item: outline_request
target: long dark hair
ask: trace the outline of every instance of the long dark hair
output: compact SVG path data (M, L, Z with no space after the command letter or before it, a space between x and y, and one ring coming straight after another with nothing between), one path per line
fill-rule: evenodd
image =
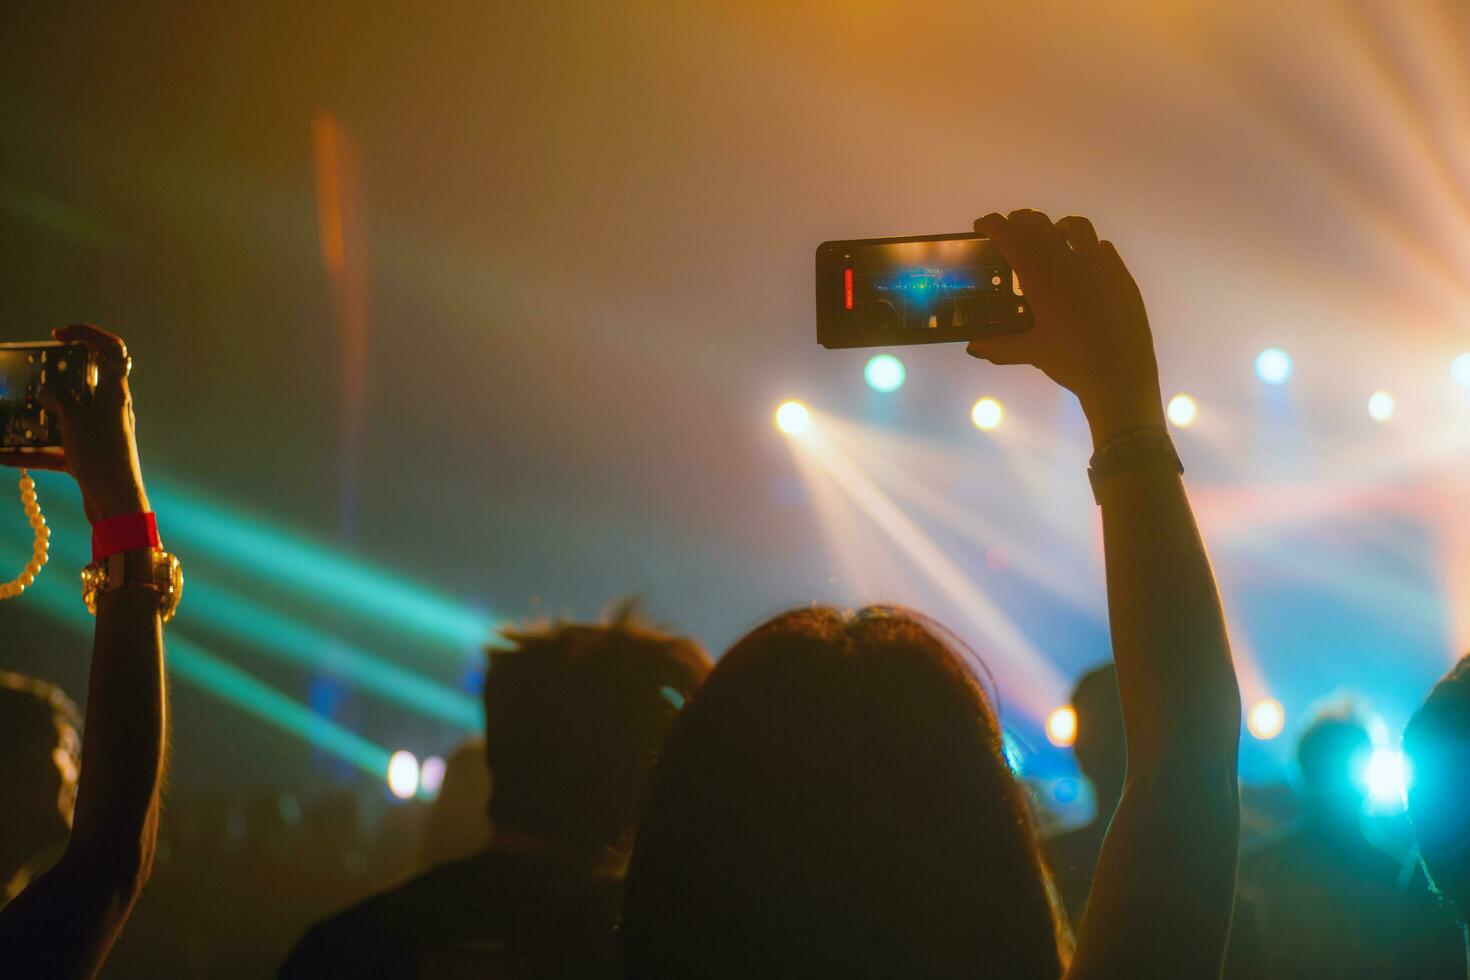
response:
M823 976L923 978L993 976L1054 980L1063 972L1068 947L1020 788L1005 763L996 713L962 657L926 622L905 610L873 606L852 614L822 607L786 612L752 631L725 655L677 719L654 773L627 882L623 926L627 977Z

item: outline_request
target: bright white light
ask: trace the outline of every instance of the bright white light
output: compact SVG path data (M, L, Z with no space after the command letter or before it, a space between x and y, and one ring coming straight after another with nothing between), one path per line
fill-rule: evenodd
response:
M881 354L873 357L866 364L864 375L868 386L877 392L888 393L898 390L905 382L906 370L902 362L892 355Z
M1169 402L1166 410L1169 421L1179 428L1186 428L1193 424L1197 417L1198 407L1194 399L1186 394L1177 394Z
M1269 348L1260 352L1255 362L1255 370L1261 381L1273 385L1280 385L1289 380L1293 372L1293 364L1291 358L1284 350L1277 348Z
M1256 702L1252 707L1247 717L1247 729L1257 740L1269 740L1278 736L1283 731L1285 718L1284 709L1280 702L1271 698L1265 698Z
M782 403L778 408L775 414L775 421L778 428L785 433L793 435L801 434L809 429L811 421L809 411L801 402L792 400Z
M399 799L409 799L417 792L420 775L419 761L411 752L400 750L391 755L387 771L387 781L390 792Z
M1402 806L1405 795L1407 780L1407 767L1402 752L1389 748L1375 748L1368 759L1365 775L1365 782L1370 801L1379 806L1395 805Z
M1470 351L1456 356L1451 365L1451 376L1454 382L1461 387L1470 389Z
M1054 745L1060 747L1071 746L1075 741L1077 730L1077 716L1074 708L1070 705L1064 705L1052 711L1046 720L1046 734L1049 741Z
M1368 401L1368 413L1373 420L1381 423L1389 421L1395 415L1396 403L1392 395L1388 391L1379 390L1372 394Z
M993 430L1000 424L1004 416L1004 410L1002 404L996 399L989 397L983 397L974 404L971 414L971 419L974 425L983 430Z
M419 780L420 789L425 796L430 799L436 798L441 790L447 766L445 760L437 756L432 756L425 759L420 767Z

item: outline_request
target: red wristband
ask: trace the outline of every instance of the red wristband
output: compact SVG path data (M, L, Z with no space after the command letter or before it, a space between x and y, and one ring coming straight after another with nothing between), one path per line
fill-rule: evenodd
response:
M113 516L99 521L93 526L92 545L93 563L101 562L112 555L127 551L161 548L161 541L157 529L155 515L152 511Z

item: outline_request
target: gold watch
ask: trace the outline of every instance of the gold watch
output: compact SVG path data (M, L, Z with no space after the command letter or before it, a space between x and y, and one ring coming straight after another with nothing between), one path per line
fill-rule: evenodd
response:
M172 619L179 605L183 586L183 576L180 562L176 556L157 549L138 549L115 554L88 566L81 573L84 601L89 611L95 615L98 596L122 588L144 588L155 592L159 599L162 621L166 623Z

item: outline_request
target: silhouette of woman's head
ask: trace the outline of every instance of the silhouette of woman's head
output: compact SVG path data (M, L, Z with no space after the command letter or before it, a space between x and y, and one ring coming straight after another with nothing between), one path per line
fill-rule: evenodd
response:
M743 638L725 655L675 723L655 772L627 883L624 929L628 976L1058 977L1064 961L1056 915L1021 792L1004 761L996 714L962 657L930 625L904 610L874 607L852 614L816 607L780 615Z

